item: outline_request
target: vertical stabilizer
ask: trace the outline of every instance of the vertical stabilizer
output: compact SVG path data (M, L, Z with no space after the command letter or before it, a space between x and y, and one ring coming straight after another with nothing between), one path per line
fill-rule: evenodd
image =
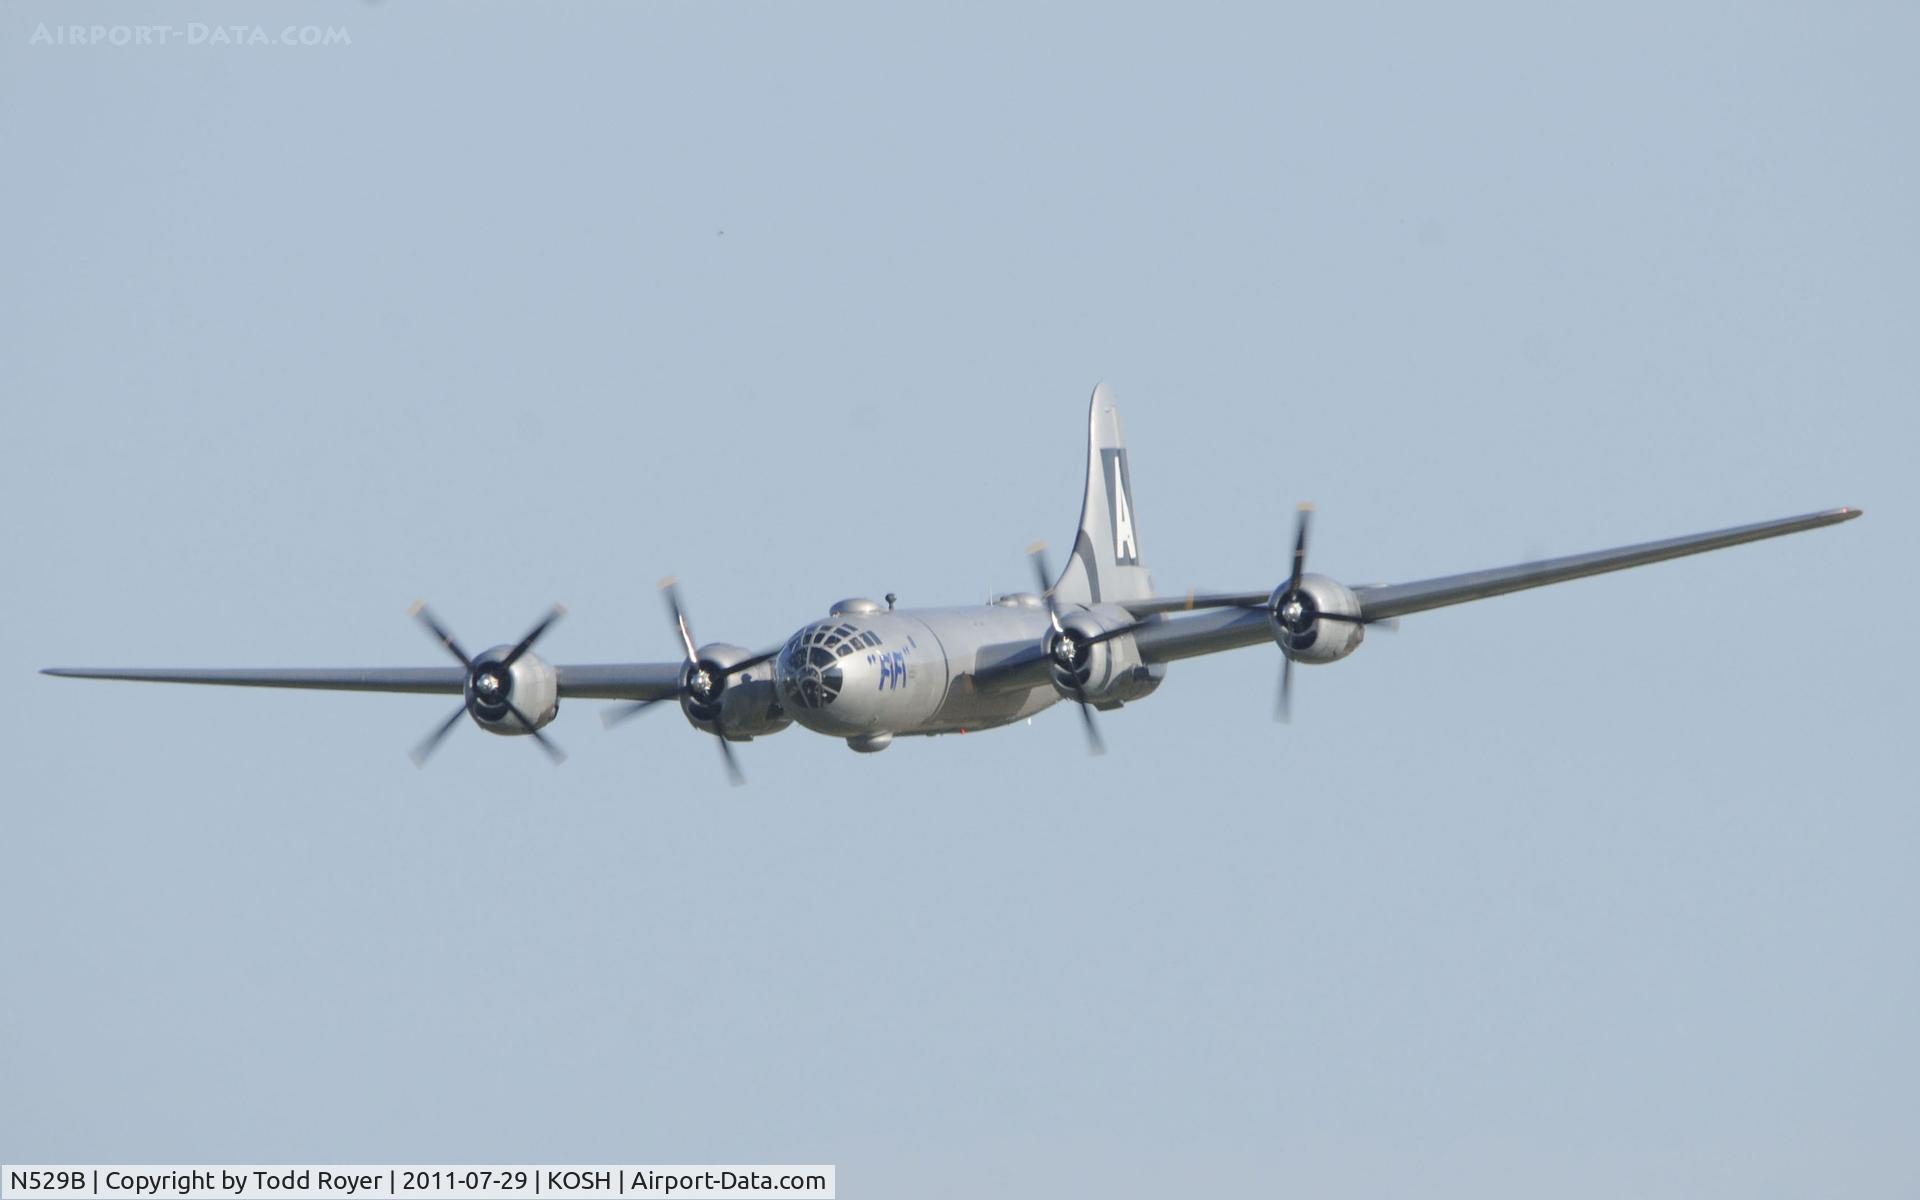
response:
M1096 604L1145 599L1153 595L1150 576L1141 553L1137 515L1124 437L1112 391L1104 382L1095 388L1090 405L1087 477L1079 528L1070 558L1053 590L1060 604Z

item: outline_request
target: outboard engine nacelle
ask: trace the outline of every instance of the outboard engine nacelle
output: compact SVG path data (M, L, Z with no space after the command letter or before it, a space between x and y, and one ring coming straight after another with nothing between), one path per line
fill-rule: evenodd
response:
M411 613L462 666L465 674L461 705L409 753L416 766L422 766L465 714L484 730L497 735L528 735L557 765L565 754L540 730L557 716L558 678L554 668L530 652L533 645L566 611L557 604L516 644L496 646L470 659L452 633L421 603L416 603Z
M1360 623L1361 605L1354 591L1325 575L1303 574L1296 589L1284 584L1275 590L1268 604L1269 624L1276 641L1293 661L1318 664L1336 661L1351 654L1364 640L1364 625Z
M1131 627L1132 621L1124 614L1108 617L1097 612L1083 611L1060 617L1061 631L1048 633L1045 647L1050 663L1050 679L1056 691L1066 699L1082 701L1104 711L1151 694L1159 685L1165 673L1164 664L1144 665L1131 632L1115 633Z
M557 714L558 689L557 674L551 665L528 651L509 664L507 660L515 647L503 644L483 652L472 661L463 693L467 711L477 725L491 733L508 736L525 735L550 723ZM533 728L521 722L523 715Z

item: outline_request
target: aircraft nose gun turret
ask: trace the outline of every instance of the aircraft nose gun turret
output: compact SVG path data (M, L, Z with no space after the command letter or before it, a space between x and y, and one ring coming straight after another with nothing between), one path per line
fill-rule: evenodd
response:
M784 701L798 709L816 713L831 707L849 687L849 669L861 660L852 657L878 645L880 640L858 620L880 613L882 608L871 600L855 598L837 602L832 607L827 620L810 624L789 640L777 662L777 676Z

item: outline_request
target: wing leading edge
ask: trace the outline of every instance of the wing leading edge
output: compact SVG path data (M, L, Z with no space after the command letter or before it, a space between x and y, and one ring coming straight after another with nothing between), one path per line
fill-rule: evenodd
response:
M48 668L42 674L75 678L231 686L401 693L460 694L465 686L466 671L458 666L414 668L218 669ZM562 697L636 700L663 699L676 695L682 664L675 663L556 665L559 693Z

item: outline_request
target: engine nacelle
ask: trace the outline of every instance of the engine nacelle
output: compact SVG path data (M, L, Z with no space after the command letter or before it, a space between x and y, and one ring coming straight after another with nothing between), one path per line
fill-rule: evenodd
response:
M1269 624L1276 641L1295 662L1315 664L1333 662L1350 655L1364 640L1364 627L1359 621L1361 606L1354 591L1326 576L1309 574L1302 576L1299 588L1290 592L1285 583L1273 593L1268 605ZM1328 619L1327 613L1350 620Z
M531 652L525 652L509 666L504 662L515 647L501 644L476 656L464 690L464 704L475 723L487 732L504 736L527 735L529 722L535 730L546 726L557 716L558 692L557 673L552 666Z
M1050 678L1055 689L1064 699L1083 699L1097 709L1109 710L1153 693L1165 675L1164 664L1143 664L1132 633L1102 637L1131 623L1124 611L1114 615L1084 611L1061 617L1062 633L1048 633L1045 647L1051 663Z
M688 682L681 688L680 701L684 714L694 727L708 733L723 733L728 740L745 741L757 736L779 732L792 723L780 704L773 663L767 662L736 672L733 666L752 657L752 651L734 644L714 643L699 648L697 661L688 667Z

